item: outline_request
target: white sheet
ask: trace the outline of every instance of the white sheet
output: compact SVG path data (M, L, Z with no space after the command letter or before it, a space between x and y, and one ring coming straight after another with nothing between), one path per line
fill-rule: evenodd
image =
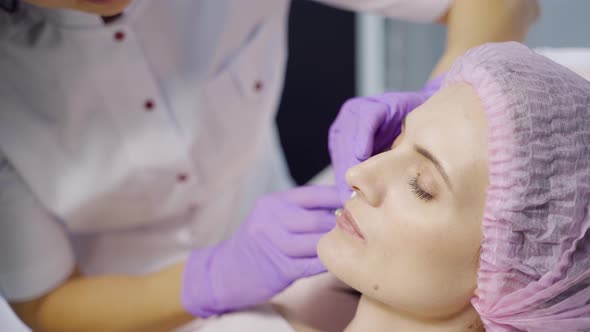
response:
M3 297L0 295L0 331L21 332L30 332L31 330L24 324L19 320Z
M294 332L294 330L279 314L274 311L270 305L265 305L248 310L224 315L203 320L196 320L174 331L175 332L258 332L262 331L285 332Z

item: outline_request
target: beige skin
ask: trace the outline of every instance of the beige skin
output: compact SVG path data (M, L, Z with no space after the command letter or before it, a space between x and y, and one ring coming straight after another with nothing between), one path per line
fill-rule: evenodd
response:
M488 42L499 42L512 40L523 42L531 25L536 21L540 14L540 8L538 0L453 0L453 6L440 20L447 25L447 41L444 53L432 72L431 79L448 70L456 58L462 55L466 50Z
M488 181L487 140L487 123L481 103L470 85L462 84L444 88L407 117L403 132L394 143L392 149L371 158L347 171L347 181L356 193L344 206L355 220L365 240L351 235L338 226L322 238L319 244L319 256L331 273L363 294L355 316L347 331L454 331L478 331L478 316L470 302L476 288L478 260L482 236L481 225ZM416 150L417 145L439 160L440 168ZM449 186L444 179L444 172L448 175Z
M50 332L55 331L168 331L194 318L185 312L180 302L180 294L184 261L165 269L149 274L137 276L120 275L86 276L73 272L70 278L43 296L26 301L9 303L22 320L36 331ZM506 41L510 40L523 41L528 29L538 14L537 0L508 0L504 1L492 0L454 0L453 7L439 20L448 26L448 38L446 50L433 72L433 76L448 70L455 58L471 47L490 41ZM115 15L121 12L131 4L133 0L113 0L99 5L88 0L23 0L29 3L45 7L72 9L103 16ZM285 308L285 316L300 331L313 330L305 320L300 320L298 313ZM370 301L373 297L364 296L351 328L360 323L362 318L368 318L364 310L379 301ZM385 287L385 283L380 279L379 287ZM366 285L369 290L374 285ZM478 256L474 254L468 260Z
M134 0L106 0L102 2L94 2L90 0L25 0L26 2L43 7L52 8L58 8L71 9L93 14L104 16L108 16L115 15L124 11Z

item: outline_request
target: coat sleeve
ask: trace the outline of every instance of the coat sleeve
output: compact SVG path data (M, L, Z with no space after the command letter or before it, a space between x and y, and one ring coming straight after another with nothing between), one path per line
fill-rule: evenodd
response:
M0 153L0 291L3 297L9 302L31 300L43 295L56 287L68 278L75 266L74 254L67 233L62 225L41 205L13 167Z

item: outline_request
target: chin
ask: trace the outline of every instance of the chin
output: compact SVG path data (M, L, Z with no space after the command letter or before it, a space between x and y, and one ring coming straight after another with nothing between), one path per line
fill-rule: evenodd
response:
M361 260L361 253L356 250L355 246L349 243L349 236L336 228L321 238L318 244L318 256L328 271L343 282L355 289L360 291L362 276L359 268Z

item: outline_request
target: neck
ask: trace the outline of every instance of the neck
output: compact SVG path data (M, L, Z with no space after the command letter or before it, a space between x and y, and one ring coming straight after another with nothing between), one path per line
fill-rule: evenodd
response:
M429 332L475 332L484 331L479 321L478 314L470 304L453 316L439 319L431 319L424 317L419 317L406 314L375 300L363 295L360 300L355 316L346 329L345 332L369 331L382 332L380 331Z

